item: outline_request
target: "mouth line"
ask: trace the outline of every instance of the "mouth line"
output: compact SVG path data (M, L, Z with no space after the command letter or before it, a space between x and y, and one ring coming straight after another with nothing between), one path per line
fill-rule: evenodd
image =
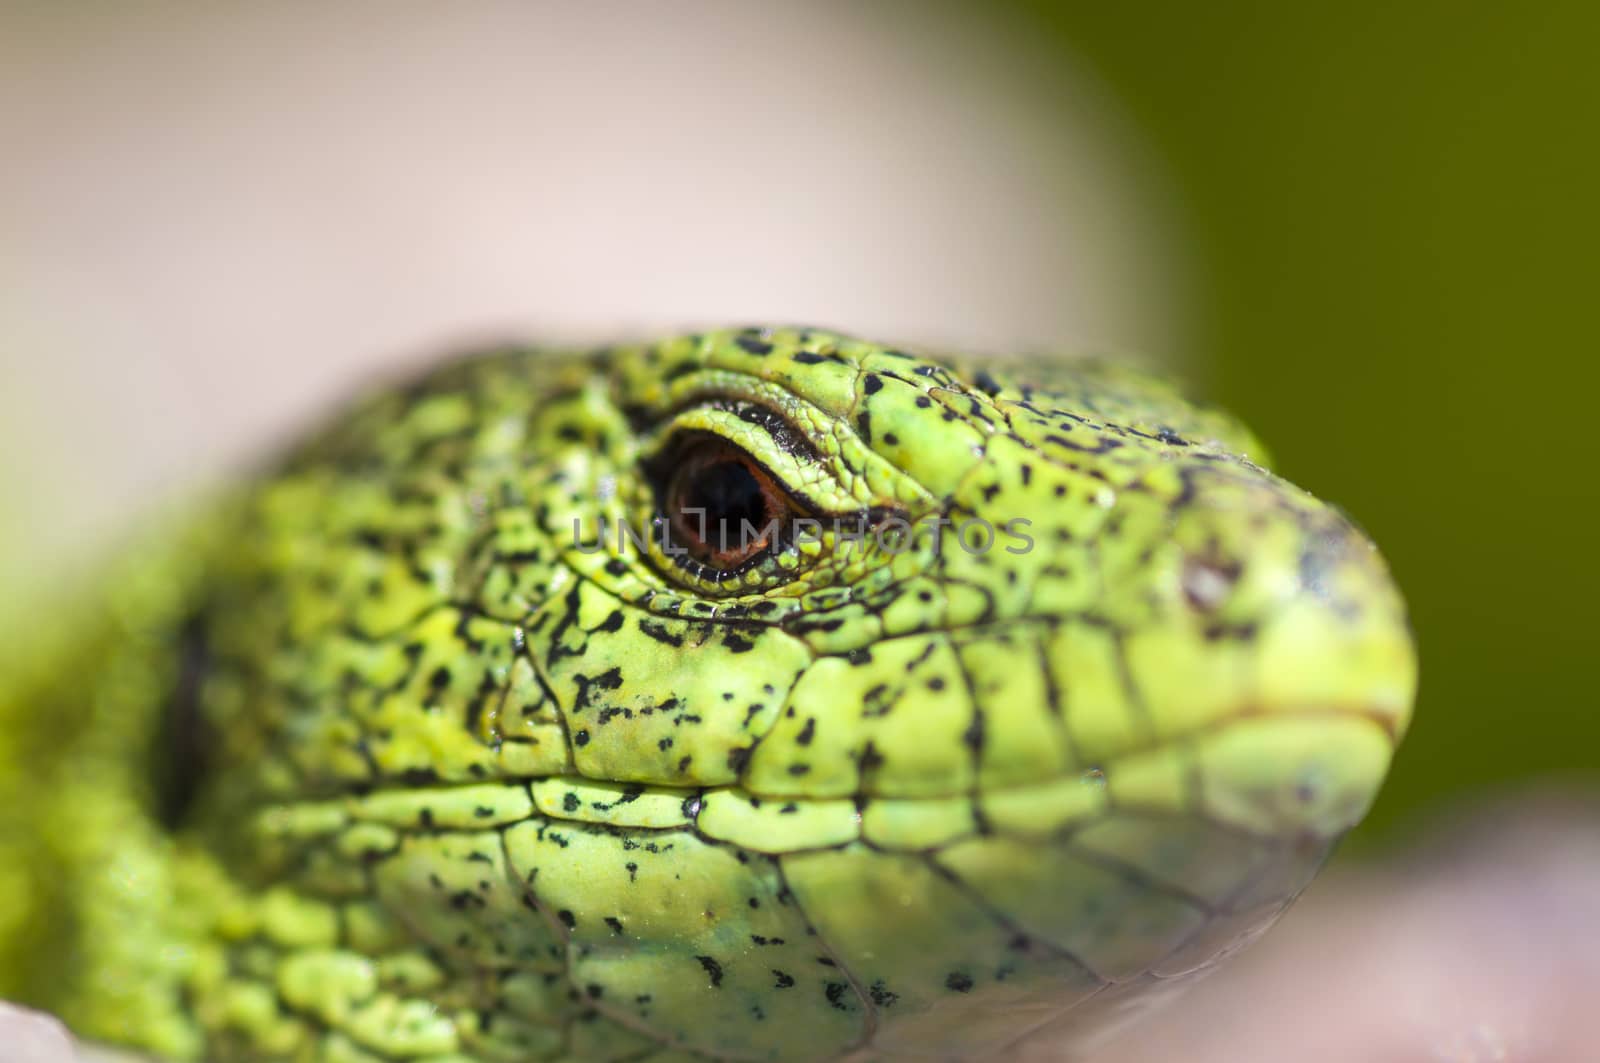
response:
M1301 707L1286 707L1291 703L1280 703L1276 706L1252 703L1219 715L1196 726L1164 736L1155 741L1143 742L1118 750L1107 760L1111 762L1190 742L1247 722L1266 720L1348 719L1352 718L1365 719L1381 729L1392 745L1398 744L1400 738L1397 720L1393 714L1371 705L1307 704Z
M819 796L747 790L740 781L711 785L689 786L591 777L578 774L491 777L466 780L400 778L375 780L363 786L311 800L264 804L259 812L308 805L342 805L351 822L369 818L359 810L370 800L396 799L408 794L446 799L463 794L520 792L531 800L527 813L565 822L608 823L607 816L575 816L576 807L558 810L541 804L534 792L541 787L578 787L589 800L607 797L606 803L591 805L596 812L607 813L643 802L680 802L686 823L654 827L610 821L610 825L624 829L669 830L692 827L705 800L712 795L732 793L775 806L854 805L857 818L869 803L885 801L899 803L969 801L1072 782L1111 781L1120 765L1166 749L1187 747L1240 725L1258 721L1365 720L1381 730L1391 745L1398 739L1393 715L1367 705L1288 709L1251 704L1180 732L1125 747L1096 761L1079 763L1063 772L1037 778L911 795L874 793L865 786L850 794ZM425 820L405 825L429 831L436 824Z

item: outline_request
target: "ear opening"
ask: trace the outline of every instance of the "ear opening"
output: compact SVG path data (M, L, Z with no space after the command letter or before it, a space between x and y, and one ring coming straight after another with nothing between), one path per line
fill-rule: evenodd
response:
M183 823L208 772L211 737L202 708L202 693L213 663L203 609L192 614L177 630L173 650L177 658L176 678L152 746L151 783L155 816L165 827L175 828Z

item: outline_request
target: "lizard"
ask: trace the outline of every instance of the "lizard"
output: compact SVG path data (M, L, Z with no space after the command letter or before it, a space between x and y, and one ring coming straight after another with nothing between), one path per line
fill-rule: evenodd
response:
M1251 432L1162 379L1104 361L963 358L886 346L819 329L745 327L589 351L491 350L376 389L182 518L161 524L88 580L82 606L11 640L0 683L0 993L53 1009L81 1035L169 1060L462 1062L987 1059L1032 1035L1085 1046L1219 964L1273 924L1372 802L1411 716L1417 664L1404 604L1376 547L1343 513L1275 475Z

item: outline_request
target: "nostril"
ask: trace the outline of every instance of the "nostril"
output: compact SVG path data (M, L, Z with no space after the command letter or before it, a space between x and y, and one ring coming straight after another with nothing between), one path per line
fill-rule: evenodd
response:
M1222 605L1240 578L1241 566L1236 562L1221 560L1213 557L1191 556L1185 562L1181 576L1181 585L1185 598L1192 607L1202 612L1213 612Z
M1374 548L1367 542L1365 551L1358 549L1358 541L1345 528L1329 528L1308 537L1298 561L1299 574L1303 589L1320 597L1326 594L1326 585L1333 572L1342 564L1362 552L1371 552Z

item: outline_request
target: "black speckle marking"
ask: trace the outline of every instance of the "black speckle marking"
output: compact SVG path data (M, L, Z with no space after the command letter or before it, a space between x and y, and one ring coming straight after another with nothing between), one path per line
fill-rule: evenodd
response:
M969 993L973 987L973 981L970 976L962 972L950 972L945 981L946 988L959 993Z
M985 743L985 717L984 712L980 709L975 712L971 723L963 735L964 742L974 754L981 754Z
M795 979L790 975L778 969L771 969L776 980L773 988L782 989L792 988L795 984Z
M646 619L641 619L638 623L639 631L654 640L675 648L681 647L684 643L683 635L673 633L663 624L659 624Z
M723 970L721 966L714 958L704 955L699 955L695 957L707 974L712 988L720 988L723 976Z
M883 386L882 380L878 375L869 373L864 380L864 390L867 395L871 395L877 393Z
M757 356L765 356L773 351L773 344L750 336L740 336L735 339L735 344L747 353ZM796 360L799 360L799 355L796 355Z
M569 910L563 909L557 913L559 919L569 930L574 929L576 925L576 921L574 913Z
M574 675L573 679L578 688L573 707L575 712L591 706L592 691L616 691L623 685L620 667L614 667L597 676L591 677L580 673Z

